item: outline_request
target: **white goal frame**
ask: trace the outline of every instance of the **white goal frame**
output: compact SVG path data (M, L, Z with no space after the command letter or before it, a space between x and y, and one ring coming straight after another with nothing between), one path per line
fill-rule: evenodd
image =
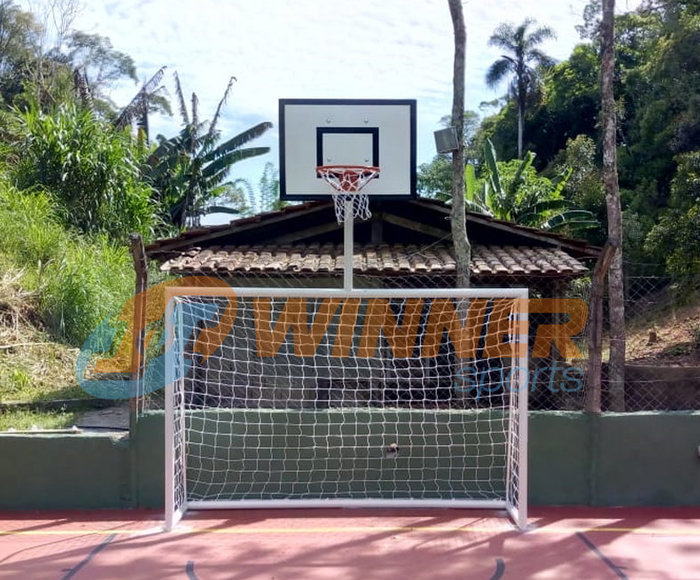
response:
M522 530L527 527L528 495L528 330L528 290L524 288L426 289L353 289L277 288L165 287L164 291L165 305L165 441L165 530L173 530L188 509L313 508L317 507L428 508L469 508L505 510L518 528ZM400 299L451 299L519 299L519 324L513 325L517 354L512 360L517 361L517 389L511 389L511 398L517 391L517 405L512 405L508 417L505 499L431 499L338 498L294 499L188 500L186 485L186 441L184 397L176 401L176 383L183 381L182 373L176 370L175 327L173 322L175 298L179 296L211 297L308 298L367 299L371 298Z

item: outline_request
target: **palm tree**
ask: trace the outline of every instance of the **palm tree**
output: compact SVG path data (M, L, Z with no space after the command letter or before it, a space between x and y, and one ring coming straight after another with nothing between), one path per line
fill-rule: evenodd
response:
M507 76L513 76L509 88L509 96L516 101L518 121L518 158L522 158L523 148L523 128L525 111L529 98L536 93L540 83L539 70L552 66L555 62L552 58L543 53L538 47L543 41L557 37L555 33L550 27L544 26L531 30L532 26L537 22L533 19L529 18L516 27L509 23L500 24L489 39L489 44L507 51L489 67L486 76L487 85L492 88L496 86Z
M188 111L177 73L174 73L176 91L184 127L178 135L169 139L158 136L159 145L149 158L149 176L154 187L159 192L160 202L165 208L165 219L177 227L184 227L188 220L195 225L201 216L212 211L209 206L212 201L228 195L236 183L226 180L232 165L242 160L269 153L270 147L242 147L247 143L260 136L272 127L272 122L262 122L219 145L221 136L217 128L222 110L236 77L231 77L223 96L219 102L212 121L199 121L199 101L195 92L191 95L191 115ZM215 211L223 211L218 206Z

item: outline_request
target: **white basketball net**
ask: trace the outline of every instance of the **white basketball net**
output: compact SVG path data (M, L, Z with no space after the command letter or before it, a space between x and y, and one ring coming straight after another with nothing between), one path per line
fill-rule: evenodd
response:
M350 200L352 214L355 219L366 220L372 216L369 207L369 199L367 194L361 192L362 188L372 179L378 175L380 170L378 167L366 166L320 166L316 168L318 175L328 182L334 190L332 194L335 212L338 223L344 223L346 215L346 202Z

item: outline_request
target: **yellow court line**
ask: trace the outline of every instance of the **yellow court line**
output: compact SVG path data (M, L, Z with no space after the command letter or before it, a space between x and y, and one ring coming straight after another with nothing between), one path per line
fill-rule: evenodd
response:
M346 533L401 532L428 532L432 533L447 532L458 533L473 532L494 534L508 532L519 535L518 531L511 527L498 528L479 526L351 526L325 527L283 528L198 528L182 526L170 533L181 535L204 534L221 534L242 535ZM665 537L688 536L700 536L700 529L687 530L681 529L667 529L611 527L574 528L548 527L530 529L527 534L543 534L572 535L578 533L622 533ZM67 536L116 534L122 536L141 536L164 532L155 528L148 529L106 529L46 530L0 530L0 536Z

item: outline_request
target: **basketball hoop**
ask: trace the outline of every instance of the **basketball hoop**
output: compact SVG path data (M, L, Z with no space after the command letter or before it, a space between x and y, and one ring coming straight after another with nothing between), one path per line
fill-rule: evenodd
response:
M320 166L316 168L317 175L329 183L334 190L332 194L337 222L341 223L345 221L346 202L350 201L352 205L352 216L364 221L371 217L368 194L361 192L362 188L380 173L380 167L368 166L334 165L327 166Z

